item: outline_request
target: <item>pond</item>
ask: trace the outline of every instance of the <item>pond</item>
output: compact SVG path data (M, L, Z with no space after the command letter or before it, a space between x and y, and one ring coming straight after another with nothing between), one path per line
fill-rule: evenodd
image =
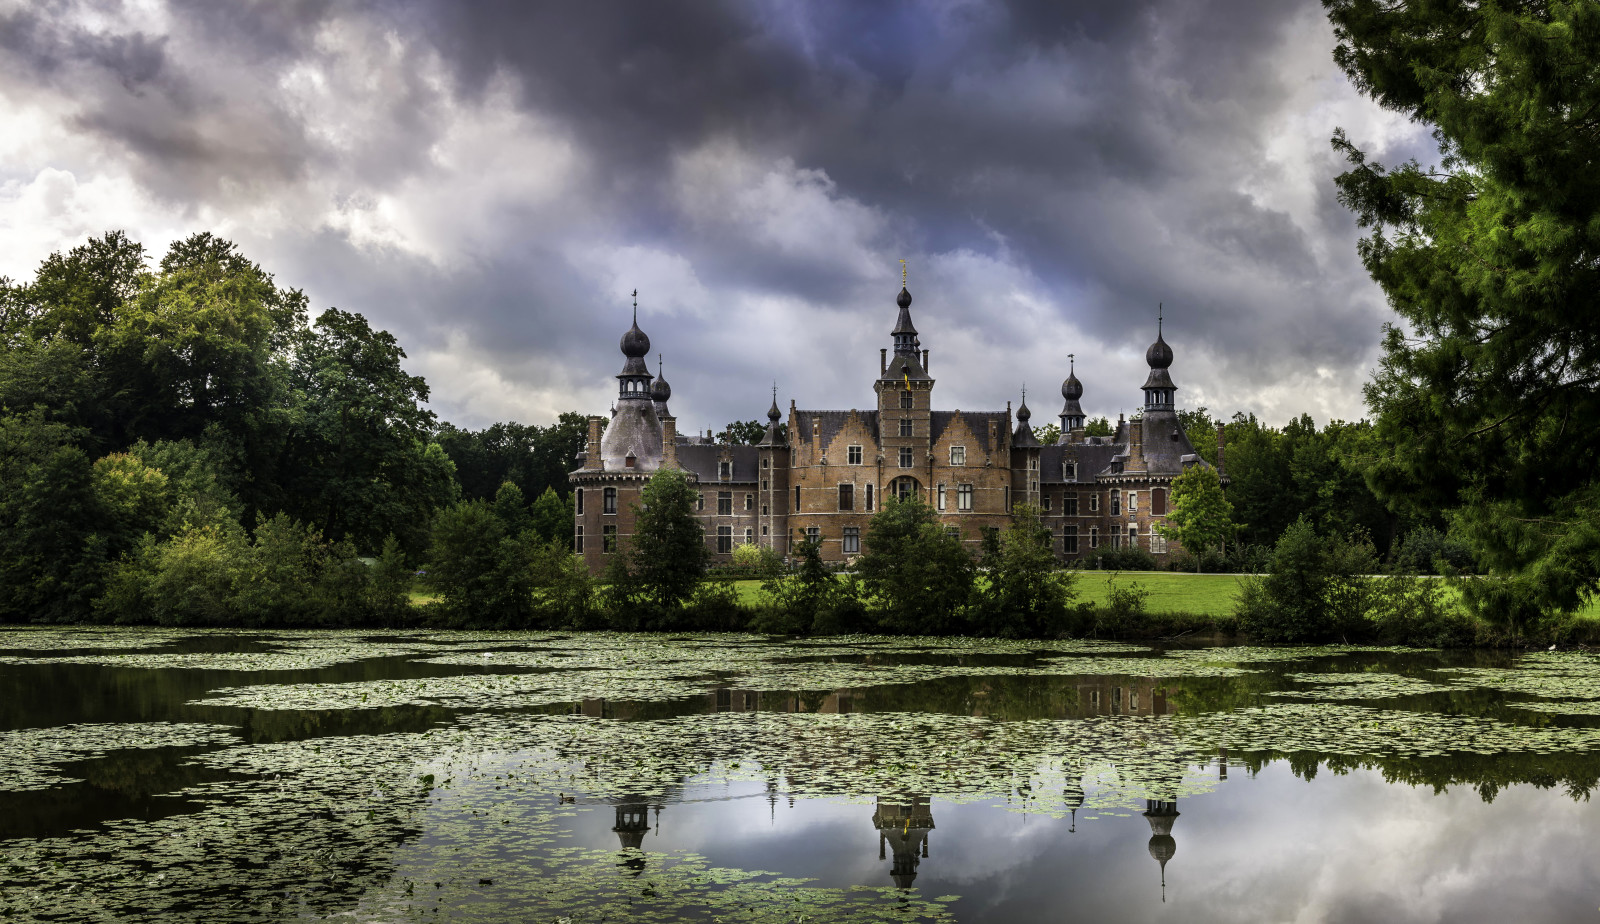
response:
M1581 652L1510 654L1343 647L1281 648L894 638L784 640L755 636L654 636L613 634L2 629L0 641L0 919L15 920L685 921L1571 921L1594 919L1600 891L1590 833L1600 825L1590 794L1600 777L1600 659Z

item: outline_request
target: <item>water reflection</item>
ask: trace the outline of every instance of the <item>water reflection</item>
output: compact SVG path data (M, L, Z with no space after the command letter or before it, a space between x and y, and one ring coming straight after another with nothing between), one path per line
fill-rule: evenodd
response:
M890 876L896 886L903 889L911 887L916 877L920 860L929 857L929 837L935 827L929 798L924 796L900 797L881 797L877 799L872 821L879 834L879 860L885 859L885 847L893 854Z

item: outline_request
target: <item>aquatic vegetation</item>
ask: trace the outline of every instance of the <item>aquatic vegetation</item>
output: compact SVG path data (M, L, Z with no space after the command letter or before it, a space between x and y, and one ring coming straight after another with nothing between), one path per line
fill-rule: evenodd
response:
M1282 690L1273 692L1273 696L1307 699L1343 700L1362 699L1382 699L1449 691L1461 688L1397 674L1382 672L1355 672L1351 673L1294 673L1286 675L1286 679L1301 683L1314 684L1317 688L1306 690Z
M170 644L181 636L170 631L144 628L123 628L94 627L90 628L13 628L0 630L0 651L52 651L86 649L106 650L152 648Z
M102 756L116 750L231 744L238 742L235 728L218 725L157 723L71 725L51 728L34 728L0 731L0 755L4 755L8 773L0 777L0 791L15 792L46 789L73 779L60 770L61 765Z

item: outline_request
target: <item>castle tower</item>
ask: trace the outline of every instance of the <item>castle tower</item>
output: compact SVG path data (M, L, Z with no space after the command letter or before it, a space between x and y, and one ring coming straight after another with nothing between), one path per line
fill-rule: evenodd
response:
M673 417L668 407L668 402L672 393L670 385L664 377L662 357L658 354L658 374L650 388L650 394L656 415L659 419L664 421Z
M776 385L774 385L772 403L767 413L767 428L763 439L758 445L758 514L759 528L758 545L782 556L788 553L790 498L790 454L786 428L781 421L782 416L776 401Z
M1162 318L1158 313L1158 338L1147 350L1147 363L1151 372L1142 388L1145 398L1145 413L1164 412L1175 413L1175 386L1167 370L1172 364L1174 357L1172 349L1164 340L1162 333Z
M662 455L663 429L651 391L651 376L644 359L650 350L650 340L637 325L637 294L635 290L633 324L621 339L620 348L625 358L624 368L617 376L619 387L616 409L602 436L600 448L601 461L606 471L624 471L653 472L659 468ZM588 460L591 467L595 460Z
M1040 485L1040 458L1042 446L1038 441L1030 426L1031 412L1026 404L1026 393L1024 388L1021 402L1016 414L1017 424L1011 442L1013 474L1012 498L1019 502L1038 508L1041 504Z
M1058 445L1065 445L1074 441L1073 436L1076 431L1081 431L1085 425L1085 417L1079 402L1083 392L1082 383L1075 377L1075 354L1069 354L1069 377L1062 383L1061 392L1065 401L1060 417L1060 434Z
M932 485L932 461L930 451L932 435L931 392L934 382L925 370L919 339L910 314L912 297L905 285L903 269L903 287L896 300L899 311L896 325L892 332L894 356L881 356L879 380L873 385L877 396L880 437L888 494L901 497L919 496L926 500Z
M921 859L927 857L929 836L934 827L929 798L922 796L897 799L878 798L873 820L880 835L880 860L886 858L886 845L893 856L890 876L898 888L911 888Z

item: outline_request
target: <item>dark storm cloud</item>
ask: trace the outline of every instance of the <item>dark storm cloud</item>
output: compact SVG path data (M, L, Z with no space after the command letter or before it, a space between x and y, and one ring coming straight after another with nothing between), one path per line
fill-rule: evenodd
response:
M1353 256L1354 226L1331 194L1339 164L1324 142L1343 109L1309 117L1303 109L1354 97L1338 80L1315 4L1263 0L993 3L654 2L634 4L486 2L172 2L152 24L118 19L106 8L60 2L0 15L0 92L20 98L50 87L71 102L70 125L178 214L217 216L285 281L393 327L415 355L431 355L436 405L479 424L495 403L454 398L450 376L487 375L595 410L612 372L622 293L648 279L645 313L656 341L684 357L674 383L710 424L759 412L751 382L807 382L802 403L860 405L892 307L894 257L912 257L918 316L952 396L998 406L1022 378L1060 380L1064 354L1076 348L1093 397L1127 404L1157 301L1170 305L1168 331L1191 378L1216 406L1285 409L1273 395L1319 369L1336 372L1344 396L1315 395L1316 408L1356 409L1382 306ZM533 129L495 127L505 94Z

